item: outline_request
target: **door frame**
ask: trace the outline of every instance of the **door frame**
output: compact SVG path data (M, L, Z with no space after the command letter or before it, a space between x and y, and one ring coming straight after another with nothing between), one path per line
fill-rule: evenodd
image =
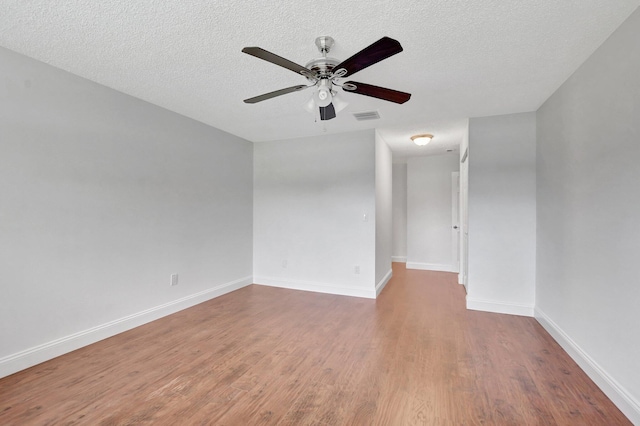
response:
M460 172L451 172L451 213L452 217L451 224L452 258L451 268L452 266L452 272L459 273L460 271L460 191Z

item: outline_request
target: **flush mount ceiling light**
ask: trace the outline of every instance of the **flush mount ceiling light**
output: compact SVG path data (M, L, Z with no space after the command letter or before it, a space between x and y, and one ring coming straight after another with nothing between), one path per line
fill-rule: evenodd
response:
M421 134L412 136L411 135L411 139L416 145L421 146L427 145L431 140L434 136L431 134Z

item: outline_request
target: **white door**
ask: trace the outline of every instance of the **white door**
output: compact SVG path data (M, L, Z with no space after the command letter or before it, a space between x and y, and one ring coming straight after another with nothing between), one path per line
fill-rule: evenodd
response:
M451 211L452 219L451 221L452 225L451 233L452 249L452 257L453 261L452 264L453 272L460 273L460 249L459 251L460 243L460 172L453 172L451 178L452 186L452 213Z

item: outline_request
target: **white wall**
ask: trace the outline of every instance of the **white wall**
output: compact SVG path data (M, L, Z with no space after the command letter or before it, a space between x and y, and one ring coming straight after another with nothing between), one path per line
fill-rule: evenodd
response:
M375 140L374 131L357 132L255 144L254 151L254 283L338 294L375 298L376 257L375 224ZM359 266L360 274L353 273L355 266Z
M467 127L460 145L460 235L460 243L459 247L460 251L460 268L458 282L468 288L468 228L469 224L468 205L468 185L469 179L468 174L470 157L469 148L469 131L467 122Z
M252 144L246 141L36 61L0 48L0 271L0 377L252 282ZM169 287L171 273L179 273L179 286Z
M638 282L638 264L640 250L640 108L640 9L636 11L559 89L538 111L537 189L538 200L536 317L635 424L640 424L640 286Z
M392 154L390 148L381 136L376 131L375 138L375 264L376 274L375 272L376 294L380 293L393 274L391 268L393 242L392 203Z
M536 113L524 113L491 117L471 119L469 127L469 187L468 202L469 224L468 267L468 284L467 307L471 309L532 316L535 300L536 216Z
M454 271L452 251L452 173L459 170L459 155L451 154L433 156L409 158L407 164L407 268L446 271Z
M392 260L395 262L406 262L407 258L407 163L394 163L392 167L392 217L393 221L392 246Z

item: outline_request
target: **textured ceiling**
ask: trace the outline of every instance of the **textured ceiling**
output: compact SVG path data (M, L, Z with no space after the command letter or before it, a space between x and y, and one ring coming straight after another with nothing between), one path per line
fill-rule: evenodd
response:
M69 0L5 0L0 3L0 45L255 142L378 127L395 153L413 154L407 138L411 133L429 131L436 135L431 150L448 146L462 134L465 118L535 110L640 4L640 0L486 0L482 1L430 0L273 1L269 2L185 0L181 1ZM358 73L355 80L413 93L411 100L402 106L346 92L342 97L350 105L332 121L318 122L300 106L310 97L310 91L297 92L249 106L242 99L306 82L303 77L240 52L244 46L259 46L302 65L319 55L313 41L319 35L331 35L337 42L330 55L343 60L385 35L399 40L405 51ZM379 110L381 120L357 122L352 113Z

